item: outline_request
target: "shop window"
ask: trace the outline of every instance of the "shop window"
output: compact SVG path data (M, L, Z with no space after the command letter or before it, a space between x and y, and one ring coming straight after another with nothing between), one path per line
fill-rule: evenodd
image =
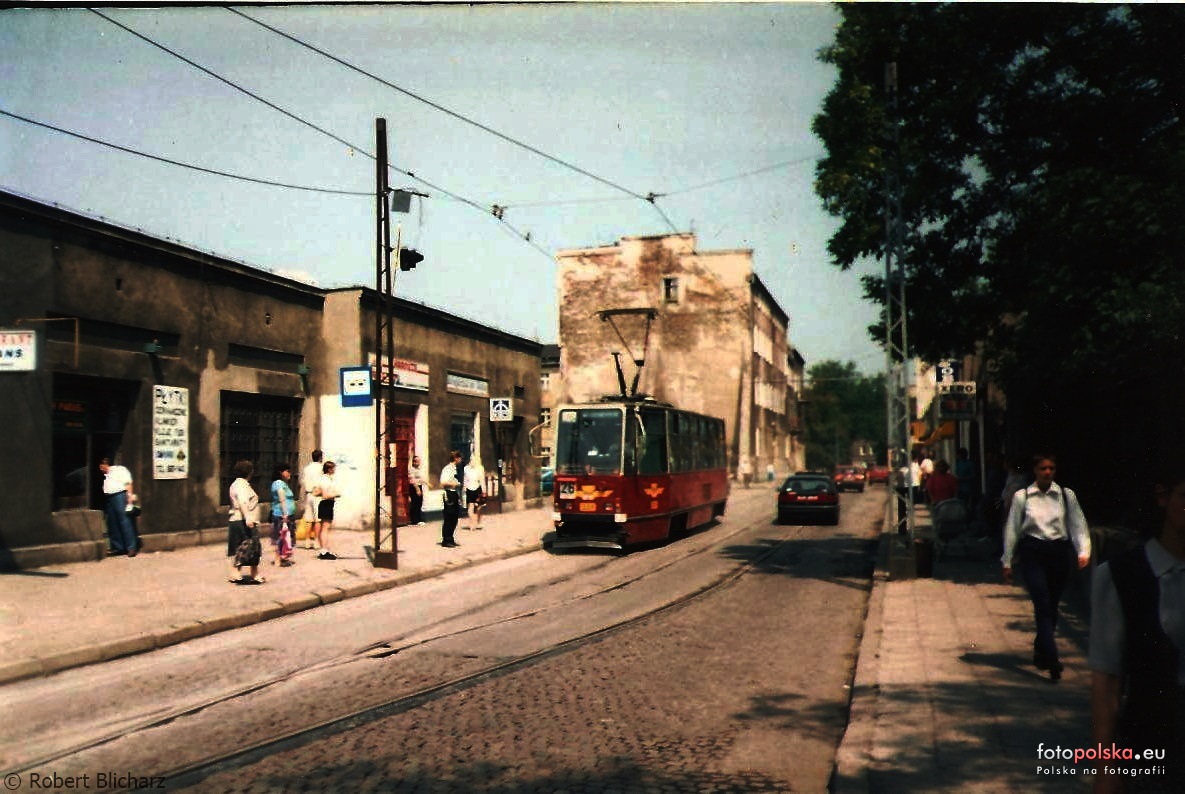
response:
M299 428L301 401L290 398L233 392L221 392L219 487L220 504L227 504L229 500L228 492L235 463L241 460L250 460L255 467L251 485L265 502L276 465L286 463L294 468L299 466Z

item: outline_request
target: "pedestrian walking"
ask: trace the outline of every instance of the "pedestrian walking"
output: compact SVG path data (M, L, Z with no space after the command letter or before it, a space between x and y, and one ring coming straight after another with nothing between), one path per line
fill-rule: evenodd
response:
M336 560L337 556L332 552L330 537L335 515L335 505L337 500L342 495L335 478L336 464L331 461L326 461L322 467L322 474L315 489L315 494L318 498L318 523L317 542L320 548L316 558L323 560Z
M1012 583L1013 556L1033 605L1036 628L1033 663L1039 669L1048 671L1053 682L1059 680L1064 669L1059 659L1055 638L1060 600L1074 565L1075 553L1079 570L1090 562L1091 543L1086 521L1076 495L1055 482L1056 460L1052 455L1040 454L1033 457L1034 483L1014 494L1005 527L1002 562L1004 581Z
M469 463L464 469L463 477L466 501L467 521L466 529L481 530L481 512L484 506L485 495L484 491L485 469L477 458L472 458Z
M1091 703L1093 740L1101 747L1156 748L1165 752L1153 762L1137 761L1134 769L1110 774L1107 769L1118 771L1121 761L1097 766L1094 784L1094 792L1138 791L1143 792L1185 792L1185 465L1177 464L1174 468L1156 473L1154 496L1161 515L1153 536L1145 544L1116 556L1094 570L1088 664L1092 671ZM1145 774L1129 774L1135 770L1164 765L1161 769Z
M315 492L323 472L323 451L316 448L311 454L311 460L302 470L300 486L303 492L304 518L309 522L308 533L305 540L305 549L313 549L320 529L318 516L319 498Z
M104 512L111 554L135 557L138 552L138 540L128 507L135 501L133 478L129 470L122 465L112 464L109 458L104 457L100 460L99 469L104 476L103 491L105 497Z
M413 525L423 525L423 511L424 489L426 482L425 471L420 456L414 455L408 470L409 502L409 523Z
M234 574L230 580L234 584L258 585L264 583L265 579L257 574L261 556L261 547L258 531L258 517L259 499L249 481L254 471L252 462L242 459L233 466L235 478L229 488L229 510L227 555L230 559ZM249 567L249 575L242 575L242 567Z
M291 476L291 467L285 463L277 466L275 477L270 487L271 499L271 515L273 554L272 564L290 568L293 564L293 530L295 510L294 496L289 483Z
M462 457L458 451L454 450L449 453L449 463L445 465L440 474L440 484L443 490L442 523L442 546L446 548L455 548L459 546L454 539L454 535L458 522L461 510L461 491L462 484L458 479L457 469Z
M739 470L741 480L744 488L749 488L752 480L752 476L753 472L751 459L746 455L741 458Z

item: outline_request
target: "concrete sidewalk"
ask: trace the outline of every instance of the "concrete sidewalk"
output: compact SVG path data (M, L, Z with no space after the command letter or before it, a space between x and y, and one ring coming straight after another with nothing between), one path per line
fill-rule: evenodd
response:
M540 549L544 534L552 530L550 506L484 516L482 531L457 529L459 548L447 549L440 545L440 520L398 529L398 571L374 567L367 552L373 544L373 533L335 529L331 541L337 561L318 560L314 551L297 548L293 567L270 566L272 551L265 534L260 574L268 580L261 586L233 586L225 542L158 552L142 552L134 558L120 557L0 574L0 684L147 651L412 582L465 566Z
M1085 666L1088 629L1086 576L1072 584L1062 609L1057 638L1066 672L1058 684L1032 666L1033 618L1031 604L1023 587L1003 584L998 559L974 559L956 548L935 564L932 578L888 579L889 555L908 553L891 534L884 535L861 645L848 727L840 748L833 790L839 793L944 791L989 792L1086 791L1092 779L1070 760L1039 759L1038 749L1090 747L1089 672ZM928 516L923 506L917 512L918 526L928 526Z

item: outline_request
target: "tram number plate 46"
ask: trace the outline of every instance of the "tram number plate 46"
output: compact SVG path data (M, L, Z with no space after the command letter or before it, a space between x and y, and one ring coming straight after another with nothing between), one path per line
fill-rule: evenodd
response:
M594 512L596 509L596 504L591 502L582 502L579 506L579 510L582 512Z

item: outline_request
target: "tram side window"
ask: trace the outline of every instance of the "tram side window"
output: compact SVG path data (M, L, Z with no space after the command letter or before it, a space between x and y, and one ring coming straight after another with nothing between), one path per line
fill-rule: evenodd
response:
M662 474L668 471L667 437L666 412L654 410L644 410L641 415L646 436L644 453L640 460L638 470L640 474Z
M672 422L671 453L673 472L685 472L692 471L694 466L694 440L691 423L687 414L676 412L671 415Z

